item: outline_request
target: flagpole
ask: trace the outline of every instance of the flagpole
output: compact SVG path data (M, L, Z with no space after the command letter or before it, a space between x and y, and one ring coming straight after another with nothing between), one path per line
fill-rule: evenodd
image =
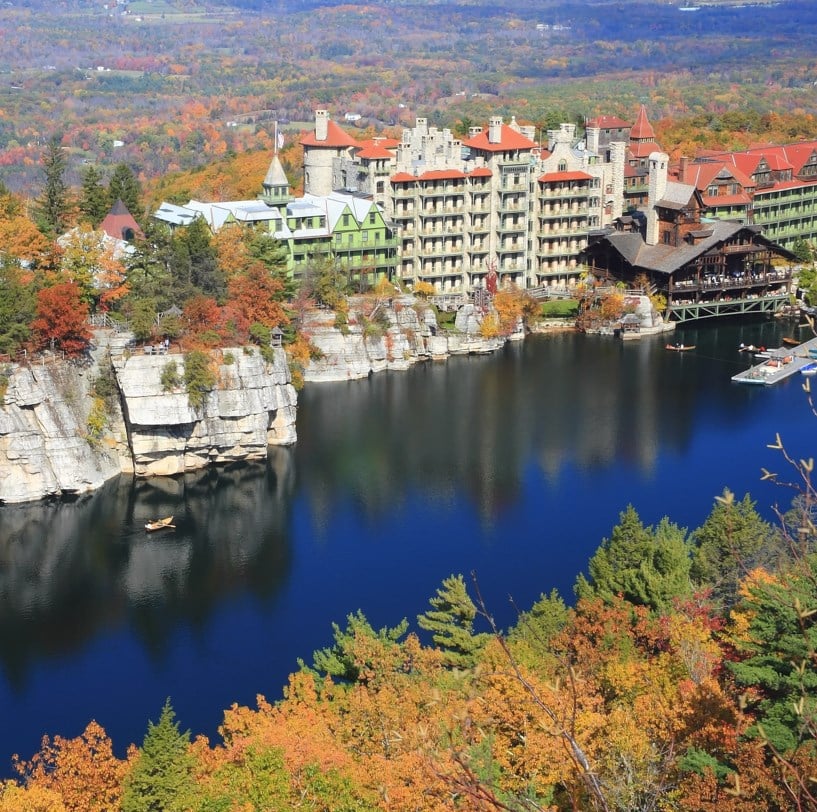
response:
M279 121L275 120L274 139L274 155L278 155L278 122Z

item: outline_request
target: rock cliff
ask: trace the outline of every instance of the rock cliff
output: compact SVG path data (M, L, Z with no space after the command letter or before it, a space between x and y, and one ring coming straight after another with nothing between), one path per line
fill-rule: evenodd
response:
M434 309L425 302L408 294L380 300L369 297L350 297L347 323L339 323L336 312L328 310L311 311L302 321L301 329L320 352L321 357L310 362L304 373L306 382L324 382L357 379L385 369L405 369L421 360L442 360L452 355L491 352L503 346L507 337L485 338L480 334L481 314L473 305L465 305L458 310L454 330L447 332L440 331Z
M264 458L268 446L294 443L297 394L291 384L284 350L272 350L272 361L265 361L256 348L223 350L212 360L217 373L216 387L206 395L200 409L192 409L182 388L165 391L161 373L173 361L183 377L183 355L150 356L125 352L121 347L107 347L108 336L97 334L99 347L89 362L56 361L9 367L4 372L8 383L0 412L0 502L21 502L90 491L121 472L145 476L177 474L213 463ZM108 375L113 389L102 410L95 381Z

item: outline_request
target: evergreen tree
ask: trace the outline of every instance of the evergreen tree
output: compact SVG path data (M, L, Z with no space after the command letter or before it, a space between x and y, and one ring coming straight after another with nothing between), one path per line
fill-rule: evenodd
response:
M35 297L30 285L25 284L20 267L8 258L0 258L0 353L15 353L30 337L30 325L35 315Z
M45 182L43 190L37 202L35 215L38 227L46 234L53 237L63 233L67 229L69 209L68 192L64 177L66 166L66 159L60 137L56 135L49 140L42 161L42 166L45 177Z
M772 745L778 754L789 757L804 741L817 741L817 583L817 558L813 555L799 561L778 579L761 578L750 583L748 597L738 604L735 611L746 623L736 636L736 648L745 659L729 664L738 685L752 689L748 695L755 704L757 723L750 732Z
M474 626L477 610L467 591L462 575L452 575L445 579L430 602L432 609L418 616L418 624L422 629L431 632L434 643L445 652L448 664L458 667L471 667L475 662L476 656L486 640L486 635L474 635Z
M405 634L409 625L405 619L398 626L391 628L385 627L376 632L362 612L358 609L357 613L347 615L347 629L341 629L337 624L333 623L334 644L330 647L318 650L313 653L313 667L309 670L320 675L327 675L351 682L361 679L361 665L355 654L356 644L359 639L375 640L381 647L392 648ZM302 669L306 667L304 661L298 660ZM385 661L379 665L386 665Z
M138 181L131 169L125 163L120 163L114 169L108 185L108 210L115 204L117 200L121 200L131 214L138 222L143 214L141 202L141 189Z
M725 608L730 608L737 599L740 582L750 570L758 566L764 566L774 569L779 562L778 558L781 548L777 534L772 526L761 518L755 508L755 504L747 493L741 501L737 501L729 490L725 489L722 496L718 497L712 510L703 525L692 534L693 548L691 574L692 582L699 586L711 587L713 596Z
M249 249L251 257L262 262L268 269L272 275L278 277L283 283L280 300L292 300L298 287L293 278L289 273L287 267L288 250L284 243L261 231L254 232L249 242Z
M690 559L685 530L663 518L655 529L644 526L632 504L620 516L620 522L613 530L610 538L604 540L589 562L589 580L581 573L574 588L578 597L600 597L607 602L617 595L634 604L647 606L654 610L664 611L670 608L673 599L688 594L690 590Z
M218 264L216 250L212 244L209 228L203 218L195 218L185 229L181 230L178 239L185 247L190 264L190 282L199 292L219 300L223 298L226 288L226 282L225 277Z
M189 808L194 786L193 773L193 759L189 751L190 731L180 732L169 698L163 707L158 723L149 722L141 750L132 770L125 779L122 797L122 812L183 812Z
M93 166L89 166L83 174L79 208L87 222L96 229L105 217L110 209L106 192L103 187L101 173Z

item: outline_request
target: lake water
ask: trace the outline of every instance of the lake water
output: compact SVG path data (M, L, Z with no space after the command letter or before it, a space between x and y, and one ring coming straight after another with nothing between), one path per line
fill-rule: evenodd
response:
M729 378L748 364L737 351L740 342L777 346L789 324L723 322L678 332L680 340L698 347L690 353L668 353L661 338L631 342L569 334L532 338L492 356L454 359L356 382L308 386L300 398L297 447L272 450L268 464L212 470L170 480L119 481L78 502L0 507L0 776L9 774L11 753L31 756L44 733L76 736L93 717L109 731L118 753L141 738L169 695L183 726L213 737L224 709L234 702L251 705L258 693L277 700L296 660L331 642L331 623L360 608L376 627L416 619L445 576L473 572L500 625L509 626L520 609L555 587L570 600L576 575L631 502L647 524L666 516L692 529L702 522L725 485L741 496L749 490L765 513L789 497L781 488L759 481L761 465L779 471L782 460L766 446L778 432L796 459L814 454L816 419L806 403L800 375L772 388L733 385ZM145 520L173 513L177 529L149 535L142 530Z

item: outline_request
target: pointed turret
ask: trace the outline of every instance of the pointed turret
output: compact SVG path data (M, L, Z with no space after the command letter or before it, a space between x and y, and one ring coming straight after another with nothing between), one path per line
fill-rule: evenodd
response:
M645 105L642 104L634 124L631 129L630 138L632 141L643 142L654 142L656 138L655 132L648 118Z
M262 185L263 191L260 197L270 206L278 207L286 205L292 198L289 183L277 153L274 154Z

